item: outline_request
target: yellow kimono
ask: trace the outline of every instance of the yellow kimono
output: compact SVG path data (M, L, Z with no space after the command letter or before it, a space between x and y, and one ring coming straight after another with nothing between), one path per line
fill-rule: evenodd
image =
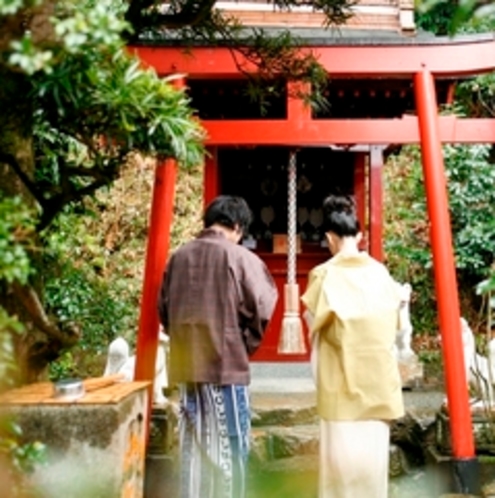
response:
M393 350L397 328L400 299L397 285L383 265L364 252L352 256L339 254L313 269L310 273L307 288L301 299L312 316L311 333L319 335L312 342L317 349L317 399L318 413L322 419L338 421L371 420L389 420L401 417L404 413L400 374Z
M400 376L393 350L398 322L400 299L397 286L384 266L365 253L350 256L340 253L310 272L307 290L301 298L311 317L312 344L317 355L316 369L317 403L320 420L320 447L319 498L387 498L389 457L390 420L402 416L404 412Z

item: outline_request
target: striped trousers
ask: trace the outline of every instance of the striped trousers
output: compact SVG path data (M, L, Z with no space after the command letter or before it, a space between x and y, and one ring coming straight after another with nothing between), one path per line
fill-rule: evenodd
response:
M250 409L248 387L237 385L220 385L200 383L179 384L180 398L179 431L180 435L180 498L245 498L247 456L249 451L250 423Z

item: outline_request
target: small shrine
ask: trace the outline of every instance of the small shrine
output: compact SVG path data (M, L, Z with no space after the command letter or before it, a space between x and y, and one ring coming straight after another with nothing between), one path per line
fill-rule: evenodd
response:
M296 183L297 250L296 281L303 290L309 269L325 260L329 256L321 229L322 217L320 207L325 196L334 191L354 194L365 237L363 248L379 260L383 259L382 234L382 171L388 155L403 144L420 143L416 100L422 97L413 79L420 71L430 78L435 98L434 113L439 105L451 102L456 81L469 75L487 71L495 64L493 36L481 36L450 40L415 31L412 2L363 0L354 6L354 14L344 27L322 29L323 14L304 7L291 12L275 8L270 2L217 2L217 8L226 10L246 25L260 27L275 34L287 28L302 41L303 49L312 50L329 74L325 95L329 106L323 110L313 110L294 94L293 83L287 82L286 92L269 99L263 110L248 97L248 81L239 68L239 60L228 47L195 43L194 48L176 39L148 38L132 47L146 65L153 66L160 75L180 74L193 106L207 131L207 156L204 166L204 204L220 194L242 195L253 210L254 222L245 244L265 261L277 282L282 296L287 274L286 236L288 232L287 171L290 151L296 151L297 174ZM494 135L492 125L485 122L446 116L439 119L441 142L490 142ZM282 355L277 351L283 305L280 301L260 350L253 356L253 361L307 361L308 354ZM149 309L141 313L155 315L154 294L150 299ZM172 224L172 202L162 223ZM167 251L162 251L158 271L164 267ZM166 228L151 228L162 231L159 237L166 238ZM173 196L173 184L168 186L169 196ZM245 60L244 70L250 66Z
M205 204L220 194L244 195L252 208L256 219L245 243L265 261L283 295L283 288L293 269L295 283L305 289L308 270L329 257L321 229L321 200L332 191L352 193L356 198L358 214L364 233L363 249L379 260L383 260L382 227L383 193L383 171L388 155L403 144L420 144L430 226L439 323L441 333L455 470L464 491L475 490L476 463L462 350L460 316L442 150L442 143L495 143L495 120L439 115L439 105L452 102L457 81L495 70L495 38L493 33L443 38L416 31L412 0L358 0L345 27L322 29L323 15L303 6L289 11L276 8L269 1L217 1L216 8L227 10L247 26L262 27L275 34L287 28L300 39L300 50L311 51L329 74L325 92L329 107L315 112L294 91L294 83L287 80L285 93L274 97L264 113L247 98L245 71L255 71L255 67L232 47L204 42L194 44L151 36L130 47L146 66L152 66L161 76L180 75L176 83L184 86L207 133L203 196ZM170 158L156 169L136 358L136 379L153 379L159 325L156 309L156 298L167 259L177 166ZM286 354L278 351L283 303L281 299L254 361L308 361L308 354ZM295 269L288 265L288 238L292 228L287 211L295 206ZM295 156L294 198L288 202L289 166Z

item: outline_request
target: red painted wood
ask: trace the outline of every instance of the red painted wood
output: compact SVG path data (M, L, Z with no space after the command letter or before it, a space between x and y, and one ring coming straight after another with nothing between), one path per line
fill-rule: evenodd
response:
M154 368L158 338L159 320L157 312L157 301L158 293L166 263L170 240L170 228L172 223L177 165L173 159L168 159L156 167L152 204L150 219L141 307L137 345L135 379L140 380L152 380L154 376Z
M460 459L471 458L475 456L468 388L463 353L460 318L460 311L454 260L446 181L439 131L436 99L433 76L429 71L423 70L414 76L415 91L421 138L424 177L428 211L430 222L430 237L432 250L439 322L442 341L442 346L452 442L453 456Z
M135 379L153 381L155 374L155 361L158 342L159 320L157 309L157 298L169 250L170 234L170 229L172 222L177 165L175 160L167 159L156 167L149 227L140 314L136 351ZM152 392L150 387L150 397Z
M333 77L342 76L355 77L359 75L380 76L412 76L423 67L428 67L433 74L452 77L478 74L495 70L495 42L492 36L478 36L472 41L453 41L449 43L369 46L347 46L343 45L310 47L312 51L321 63ZM129 49L134 52L148 65L153 66L159 74L183 73L190 77L226 77L240 74L230 49L219 47L197 47L191 50L178 47L156 47L136 46ZM247 63L239 53L236 57L246 70L254 70L252 64Z
M418 121L415 116L406 116L401 119L375 119L290 121L286 120L262 120L240 121L227 120L219 121L202 121L209 137L205 140L208 145L273 145L316 146L359 144L371 145L394 144L418 144L420 140ZM495 143L495 119L464 119L453 116L440 116L439 121L439 136L442 143Z
M267 265L277 285L279 292L279 297L273 317L267 329L260 348L251 359L251 361L281 362L302 361L308 361L310 348L308 338L308 331L303 319L303 328L308 352L303 355L295 355L279 354L277 351L283 317L284 307L283 301L284 285L287 279L287 259L286 255L282 254L260 253L259 255ZM316 253L311 253L298 255L296 279L300 289L301 294L305 291L307 283L307 277L310 270L315 266L325 261L329 256L328 250ZM301 314L305 311L301 302Z
M205 158L204 171L204 175L203 202L205 208L219 193L219 183L218 160L218 147L207 147L207 154Z
M369 251L371 256L380 261L383 261L383 236L382 232L383 218L383 180L382 176L383 168L383 147L372 146L370 150L369 171Z
M287 113L288 120L293 122L306 121L311 120L311 107L297 96L302 92L307 94L309 90L307 84L298 84L291 82L288 83Z
M135 380L142 380L153 381L155 376L155 366L158 343L159 321L157 309L157 302L159 290L166 265L170 244L170 233L172 224L175 188L178 166L174 159L167 158L162 163L158 163L155 170L155 178L150 216L143 284L136 349L136 362L134 376ZM173 83L176 88L184 88L184 78L178 78ZM151 383L149 399L151 408L152 398L152 385Z
M367 154L361 152L355 153L354 174L354 195L356 203L356 207L357 215L363 235L363 241L361 244L361 249L367 249L366 218L366 186L365 182L366 176L366 158Z

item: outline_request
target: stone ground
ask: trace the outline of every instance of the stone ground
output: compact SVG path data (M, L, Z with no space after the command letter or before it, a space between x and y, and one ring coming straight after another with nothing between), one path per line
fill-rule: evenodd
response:
M315 406L315 391L309 363L252 363L251 397L253 416L252 445L247 498L316 498L318 473L318 422ZM391 444L391 474L388 498L440 498L450 491L448 482L451 477L449 465L433 459L420 462L404 454L403 448ZM441 386L425 384L413 390L404 391L404 397L409 419L414 421L415 429L430 427L444 399L444 395ZM176 497L174 457L168 460L166 472L160 471L162 486L149 486L145 498ZM495 463L482 464L482 481L484 485L495 481ZM148 462L148 467L160 466L159 461ZM485 493L484 498L495 498L495 494Z
M252 363L251 397L253 412L253 449L255 463L251 470L249 485L249 498L317 498L318 462L318 424L315 409L315 391L309 363ZM410 468L398 477L391 479L389 498L438 498L443 489L443 477L436 475L432 468ZM444 395L441 391L418 389L404 392L406 410L422 421L431 422L442 403ZM271 431L273 442L271 455L262 455L256 459L258 437L266 444L266 438L262 434Z

